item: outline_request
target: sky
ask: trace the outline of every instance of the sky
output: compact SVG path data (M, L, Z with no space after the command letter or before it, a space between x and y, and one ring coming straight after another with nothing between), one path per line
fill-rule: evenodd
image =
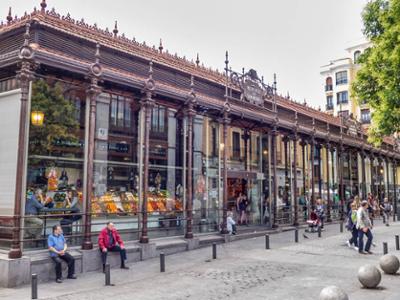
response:
M346 57L345 48L363 42L361 12L368 0L196 0L47 0L47 9L55 8L58 13L65 15L69 12L74 19L84 18L88 24L97 23L98 27L113 29L115 20L117 20L120 34L124 33L129 38L135 37L137 41L145 41L149 45L158 45L161 37L164 46L169 52L195 59L198 52L201 61L205 66L220 70L224 69L225 51L228 50L230 63L233 69L240 71L243 67L247 70L252 68L265 77L265 82L272 82L273 74L277 74L278 93L285 95L289 92L290 97L300 102L306 100L308 104L316 108L325 104L324 81L320 74L320 67L335 59ZM13 15L21 15L26 11L31 12L34 6L40 8L40 0L0 0L0 17L4 21L11 5Z

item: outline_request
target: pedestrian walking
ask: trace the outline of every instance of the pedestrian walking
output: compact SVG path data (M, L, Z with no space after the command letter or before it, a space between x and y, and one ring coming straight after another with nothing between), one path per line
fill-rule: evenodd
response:
M348 213L348 217L346 226L347 228L351 233L351 238L346 242L349 248L354 247L355 250L358 251L358 230L356 225L357 221L357 204L358 203L354 202L351 205L351 209Z
M393 208L387 197L386 198L385 196L383 205L380 205L381 210L382 210L385 217L386 225L387 226L389 226L390 215L393 209Z
M325 210L324 205L322 199L318 199L317 201L316 212L317 215L321 225L320 226L322 230L324 228Z
M357 211L357 226L356 224L358 231L358 250L360 254L373 254L370 250L373 238L372 231L371 233L372 225L368 211L368 201L365 200L361 202L361 206ZM364 235L368 236L367 237L367 242L364 249Z

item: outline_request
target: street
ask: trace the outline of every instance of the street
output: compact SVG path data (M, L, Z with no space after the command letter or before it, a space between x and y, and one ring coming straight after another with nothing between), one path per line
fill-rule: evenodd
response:
M376 246L373 255L360 256L356 251L347 247L345 242L349 235L347 231L340 235L338 224L327 225L320 239L317 234L306 233L308 240L303 237L304 228L299 235L301 242L294 244L294 231L284 232L270 236L271 250L265 250L265 238L261 237L218 245L218 256L216 260L212 259L211 247L166 256L166 273L159 273L159 259L154 259L132 264L129 271L112 269L111 280L115 286L108 287L104 286L104 275L100 273L89 273L82 275L76 280L65 280L63 284L49 283L39 284L39 299L120 299L175 299L208 299L212 300L223 299L317 299L322 288L328 285L337 285L346 291L351 299L397 299L400 292L399 276L383 275L379 290L362 289L357 279L357 271L360 266L368 263L378 265L378 260L382 253L382 242L386 241L389 245L389 253L395 253L394 237L399 231L400 223L396 223L387 228L379 224L374 230ZM27 299L30 295L30 285L21 288L0 290L0 299Z

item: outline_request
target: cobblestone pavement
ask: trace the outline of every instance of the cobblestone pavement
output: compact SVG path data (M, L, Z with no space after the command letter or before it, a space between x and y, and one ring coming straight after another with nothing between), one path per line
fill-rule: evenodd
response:
M325 286L334 284L343 288L352 300L389 300L400 299L400 276L383 275L380 289L374 290L361 289L356 276L358 268L367 263L378 265L378 260L382 253L382 241L389 242L389 252L395 253L394 236L400 232L400 221L388 227L379 225L374 230L376 246L374 255L359 256L356 251L347 247L344 241L350 236L347 232L340 234L338 224L327 226L322 238L318 238L316 234L306 234L310 239L305 239L300 232L300 243L295 244L293 231L285 232L271 236L271 250L264 250L264 237L248 239L227 244L218 245L218 260L211 260L211 247L172 255L166 257L166 273L160 273L158 258L129 265L132 268L128 271L112 269L112 281L116 286L104 287L104 274L90 273L83 275L76 281L66 281L62 284L49 283L39 284L39 298L51 300L119 299L162 300L205 299L209 300L230 299L277 299L282 300L297 299L318 299L319 292ZM30 299L30 287L0 290L0 299Z

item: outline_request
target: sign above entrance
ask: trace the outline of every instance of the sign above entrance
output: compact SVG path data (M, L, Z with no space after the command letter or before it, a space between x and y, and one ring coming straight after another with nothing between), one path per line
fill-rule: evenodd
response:
M260 106L264 106L264 100L268 99L272 99L275 90L271 86L264 84L263 80L259 78L257 73L254 69L250 69L247 73L243 73L231 72L230 78L232 83L240 88L241 92L240 100L256 105Z

